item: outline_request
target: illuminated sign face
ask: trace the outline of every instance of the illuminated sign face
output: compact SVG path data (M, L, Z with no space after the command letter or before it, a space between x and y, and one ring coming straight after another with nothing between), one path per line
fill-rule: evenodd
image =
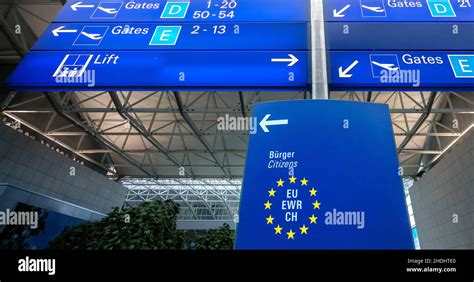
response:
M390 91L471 91L474 87L473 71L474 41L474 8L469 0L324 0L325 28L329 63L330 89L336 91L371 91L375 90Z
M8 80L9 84L20 90L35 89L42 89L46 91L73 90L91 91L90 83L85 84L75 80L56 79L59 77L79 77L93 73L95 78L93 89L100 89L105 91L113 89L161 89L176 90L211 89L215 88L224 89L271 89L275 90L296 89L307 89L307 75L308 53L299 51L290 53L284 52L259 52L237 51L214 52L210 51L191 52L183 51L155 51L139 52L123 51L111 52L105 51L101 52L93 51L82 52L52 51L37 51L29 53Z
M333 66L331 73L331 84L333 88L342 89L405 89L410 90L423 89L427 90L472 89L474 85L474 52L432 52L412 51L408 52L400 51L394 52L340 51L329 52L329 56Z
M55 20L55 22L74 22L78 23L85 22L196 22L285 22L302 22L309 21L309 0L295 0L291 1L281 0L213 0L207 1L153 0L119 1L111 0L107 1L81 0L68 1Z
M217 51L222 50L273 50L279 50L286 51L291 50L300 51L308 49L308 31L309 27L306 22L292 24L284 23L192 23L170 24L138 23L120 23L116 24L104 23L52 23L37 41L32 49L36 51L49 50L132 50L140 51L155 50L213 50Z
M188 1L174 0L128 1L108 0L104 1L74 0L68 1L55 20L47 29L7 82L9 86L21 90L29 89L54 91L93 90L139 90L144 89L167 90L296 90L308 90L309 34L309 1L305 0L230 0Z
M472 0L412 0L408 1L404 0L324 0L325 20L332 22L428 22L472 22L474 18L474 9Z

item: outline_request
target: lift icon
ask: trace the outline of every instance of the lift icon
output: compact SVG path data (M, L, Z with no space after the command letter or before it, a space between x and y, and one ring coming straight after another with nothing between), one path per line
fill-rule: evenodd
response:
M52 76L56 78L67 77L81 77L86 70L92 59L94 55L86 54L67 54L62 61Z

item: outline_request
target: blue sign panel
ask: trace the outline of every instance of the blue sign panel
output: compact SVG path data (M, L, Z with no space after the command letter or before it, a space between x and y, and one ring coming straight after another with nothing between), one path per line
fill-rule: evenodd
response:
M67 2L55 20L55 22L166 22L243 22L247 21L260 22L300 22L309 21L309 0L303 0L208 0L204 1L178 0L106 0L102 1L92 0L72 0Z
M330 50L392 50L395 48L398 50L459 50L474 49L474 23L458 23L454 25L453 23L407 23L397 22L393 23L381 22L364 23L360 22L345 23L339 22L326 22L327 45Z
M331 51L329 55L330 59L330 85L333 90L351 90L400 89L415 90L461 90L472 91L474 87L474 52L402 52L398 51L376 52L353 52Z
M398 162L388 106L381 104L360 103L323 100L259 103L254 106L253 115L259 125L258 130L250 138L241 197L235 249L413 249L407 209L403 187L398 171Z
M308 53L300 51L292 52L250 51L198 51L194 52L182 51L152 51L144 52L122 51L111 51L107 52L87 51L68 52L60 51L36 51L28 53L11 77L7 81L7 86L21 90L31 89L44 91L77 90L110 90L115 89L128 90L152 89L159 90L168 89L172 90L199 89L276 89L306 89L307 85L308 61Z
M379 22L388 21L392 22L396 21L405 22L438 22L442 21L447 22L470 22L474 21L474 8L471 0L324 0L325 21L337 21L352 22L356 21L367 22Z
M138 23L108 24L103 23L97 24L54 24L49 26L41 38L33 45L33 50L151 50L155 49L176 50L308 50L308 23L248 23L230 24L226 23L214 24L201 23L193 24L142 24Z

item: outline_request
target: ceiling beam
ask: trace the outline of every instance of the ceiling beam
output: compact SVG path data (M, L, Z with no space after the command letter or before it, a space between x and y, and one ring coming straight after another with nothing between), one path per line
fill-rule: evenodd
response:
M114 152L123 159L127 161L146 175L150 177L154 177L155 176L140 166L140 164L132 158L123 153L116 145L99 135L91 129L87 127L87 126L71 117L67 114L63 112L62 108L61 103L57 101L53 94L53 93L44 92L44 95L58 115L82 130L86 133L96 142L108 148Z
M161 153L169 160L178 167L177 170L181 167L183 167L183 165L180 161L170 154L168 150L157 140L153 137L151 133L147 131L147 129L134 118L130 114L126 109L124 105L121 103L120 99L115 91L110 91L109 94L112 101L116 109L118 114L124 119L129 122L132 127L136 130L151 144Z
M415 124L408 133L406 137L401 143L399 146L398 151L400 153L401 149L402 151L415 135L420 128L426 120L430 114L433 106L434 101L438 92L434 91L432 92L431 92L427 103L423 112L420 117Z
M200 131L189 116L187 112L184 111L184 107L185 108L180 95L178 92L173 92L180 114L191 129L195 136L199 141L205 148L214 160L219 166L226 176L230 176L230 174L224 167L223 163L219 160L211 146L208 143L202 136L202 134Z

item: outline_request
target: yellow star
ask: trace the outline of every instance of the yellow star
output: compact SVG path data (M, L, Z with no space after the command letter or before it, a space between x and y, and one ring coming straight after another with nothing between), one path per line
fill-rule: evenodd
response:
M290 228L290 231L286 233L288 236L287 240L288 239L294 239L295 232L293 232Z
M308 234L307 231L309 228L304 225L301 227L300 226L301 234Z
M283 187L284 181L280 178L277 182L277 187Z
M268 202L264 203L265 207L265 209L270 209L272 204L272 202L271 204L268 200L266 201Z
M314 224L312 223L316 224L317 217L314 216L314 214L310 217L309 216L310 221L310 224Z
M301 181L301 185L303 186L307 186L308 180L305 178L301 179L303 180L299 180Z
M272 189L268 191L269 195L269 197L274 197L275 195L276 189L275 191L272 187Z
M283 228L281 227L279 226L281 225L276 225L278 226L274 228L275 232L275 234L281 234L281 232Z
M320 203L316 200L313 204L314 209L317 209L315 208L320 209Z
M267 224L273 224L273 221L274 219L270 214L269 217L266 218L267 222Z
M309 189L310 195L311 196L316 196L317 190L316 191L313 187L310 191Z
M293 175L290 179L289 177L290 183L296 183L296 181L297 177L296 179Z

